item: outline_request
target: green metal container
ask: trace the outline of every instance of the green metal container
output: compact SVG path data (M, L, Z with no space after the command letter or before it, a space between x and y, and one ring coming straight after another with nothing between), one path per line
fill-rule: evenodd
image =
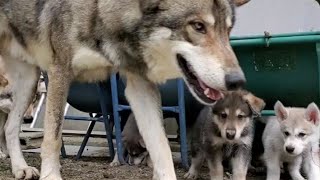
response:
M320 32L312 32L308 33L288 34L267 36L235 37L231 38L231 44L239 60L239 62L246 76L247 80L246 88L266 101L267 105L266 109L273 109L273 105L278 100L282 101L287 106L300 106L304 107L311 102L315 102L320 106Z

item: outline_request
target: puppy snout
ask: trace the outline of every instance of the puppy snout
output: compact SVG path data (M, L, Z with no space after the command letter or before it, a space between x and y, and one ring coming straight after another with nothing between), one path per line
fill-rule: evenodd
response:
M236 130L234 129L227 129L226 131L226 135L227 139L232 140L234 139L236 134Z
M226 74L225 79L226 86L228 90L235 90L240 88L244 86L246 82L246 80L244 74L240 71L241 72L236 72L234 71L228 74Z
M287 146L286 149L287 152L289 153L293 153L295 149L295 148L291 146Z

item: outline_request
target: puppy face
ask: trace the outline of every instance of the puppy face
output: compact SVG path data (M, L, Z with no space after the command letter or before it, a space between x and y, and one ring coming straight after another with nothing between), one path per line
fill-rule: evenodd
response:
M264 108L265 104L263 100L245 91L236 91L232 92L228 92L225 98L217 102L217 103L212 109L213 115L213 119L212 117L213 122L218 128L220 132L221 137L225 140L230 142L234 142L241 141L241 139L246 137L251 134L253 125L252 121L253 115L260 112Z
M128 154L128 161L129 165L138 165L142 163L148 155L148 153L143 140L141 136L139 137L141 138L136 139L133 141L127 141L125 138L123 142L124 144L124 148L127 150Z
M311 142L317 142L319 137L319 109L315 103L311 103L306 109L302 108L288 108L284 107L282 103L279 100L275 105L275 110L277 118L279 122L284 141L285 142L283 148L284 152L291 156L295 156L299 155L305 151L309 147Z

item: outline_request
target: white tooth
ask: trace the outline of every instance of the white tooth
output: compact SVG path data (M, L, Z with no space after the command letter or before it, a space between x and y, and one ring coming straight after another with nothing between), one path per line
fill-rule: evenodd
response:
M210 91L209 87L208 89L207 87L204 92L204 94L208 96Z

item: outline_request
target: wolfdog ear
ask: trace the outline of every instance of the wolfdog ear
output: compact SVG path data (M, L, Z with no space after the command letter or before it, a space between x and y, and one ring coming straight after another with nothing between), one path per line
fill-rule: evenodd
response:
M142 137L139 139L139 143L141 147L146 148L146 146Z
M320 118L319 120L319 118L320 114L318 106L314 103L310 103L312 104L309 104L306 110L306 116L307 120L313 123L317 126L319 125Z
M237 8L238 7L239 7L249 2L251 0L234 0L234 2Z
M255 96L251 93L250 93L243 95L243 98L248 104L250 108L253 113L254 116L260 116L260 112L264 109L265 105L264 99L263 101L262 99Z
M275 105L274 106L275 113L279 120L283 121L284 120L288 118L289 113L284 106L280 101L277 101Z
M141 10L143 13L144 14L148 14L155 13L159 8L160 2L163 0L140 0L140 6Z

